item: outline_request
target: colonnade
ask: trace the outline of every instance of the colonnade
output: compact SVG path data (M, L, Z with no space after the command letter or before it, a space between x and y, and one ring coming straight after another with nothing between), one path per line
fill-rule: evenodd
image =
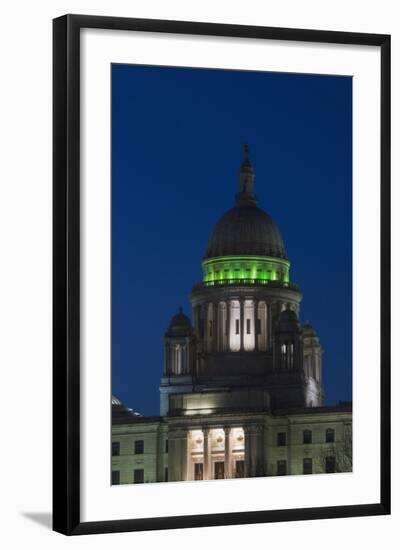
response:
M185 437L186 441L185 450L186 457L182 464L185 470L182 474L185 480L205 480L241 477L254 477L263 475L263 426L259 424L252 424L241 427L224 426L220 428L211 428L207 426L194 430L188 430ZM220 443L215 444L215 435Z
M219 450L217 447L217 454L213 458L212 447L212 433L214 430L204 426L201 430L188 431L187 434L188 439L187 450L188 457L187 462L187 480L192 480L201 479L208 480L216 478L215 469L215 463L219 465L223 464L219 471L221 478L230 478L235 477L235 466L232 454L232 431L231 427L222 427L223 437L223 445L221 444ZM202 447L196 453L196 442L191 439L198 437L201 433ZM244 459L243 454L236 455L238 459ZM196 469L196 464L202 467Z
M318 347L310 348L304 350L304 370L307 377L312 377L319 382L321 379L321 348L318 344Z
M165 345L164 362L164 371L165 375L184 375L190 373L190 338L186 338L179 341L166 341Z
M271 341L271 309L264 300L244 299L232 299L223 301L208 302L199 306L195 309L195 326L199 335L205 341L205 348L207 352L219 352L230 351L234 352L245 351L267 351Z

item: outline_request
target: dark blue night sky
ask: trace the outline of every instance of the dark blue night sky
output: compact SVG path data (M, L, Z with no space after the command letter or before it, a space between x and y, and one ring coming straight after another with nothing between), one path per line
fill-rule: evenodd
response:
M147 415L159 414L159 385L163 362L163 335L172 316L181 304L190 317L189 295L192 285L201 280L201 262L212 227L221 215L234 204L243 143L249 143L251 161L255 172L255 188L259 206L266 210L280 227L291 264L291 281L299 284L304 296L301 308L301 321L309 320L317 330L325 351L323 364L326 404L351 399L352 245L352 77L343 77L236 71L112 65L112 392L128 405Z

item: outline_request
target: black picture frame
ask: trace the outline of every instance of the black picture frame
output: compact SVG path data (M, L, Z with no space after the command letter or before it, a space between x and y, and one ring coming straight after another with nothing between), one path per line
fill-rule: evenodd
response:
M222 24L76 15L66 15L53 20L53 148L53 278L53 487L53 530L70 535L257 523L379 515L390 514L390 36L386 35ZM380 138L381 176L381 364L380 378L381 422L380 475L381 489L380 501L372 504L265 511L258 511L91 522L82 523L80 519L80 175L80 31L85 28L108 29L226 37L249 38L370 46L379 46L381 53L381 134Z

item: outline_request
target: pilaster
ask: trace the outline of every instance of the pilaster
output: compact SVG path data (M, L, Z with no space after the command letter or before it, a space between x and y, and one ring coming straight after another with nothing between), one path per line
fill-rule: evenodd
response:
M240 299L240 325L240 351L244 351L244 331L245 327L244 318L244 300Z
M204 459L203 466L203 479L207 480L212 478L210 470L210 459L209 432L209 428L205 427L203 429L202 427L203 437L203 461Z
M231 478L232 476L231 452L231 428L229 427L224 427L225 441L225 478Z

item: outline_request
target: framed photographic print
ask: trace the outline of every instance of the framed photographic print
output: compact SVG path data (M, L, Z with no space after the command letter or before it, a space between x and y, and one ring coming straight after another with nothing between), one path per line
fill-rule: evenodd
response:
M54 529L66 535L386 514L390 512L390 36L382 35L200 23L70 15L54 19Z

